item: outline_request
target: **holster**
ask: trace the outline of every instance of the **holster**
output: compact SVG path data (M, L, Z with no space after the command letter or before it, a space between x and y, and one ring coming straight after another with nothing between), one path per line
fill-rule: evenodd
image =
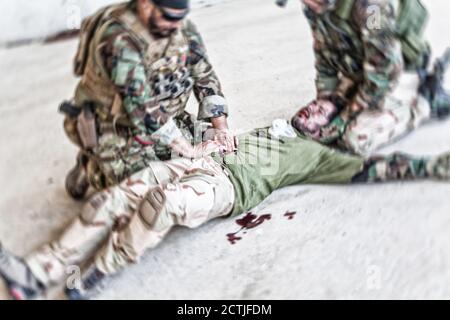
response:
M93 107L89 102L83 105L82 110L77 119L77 129L83 148L87 150L91 150L95 149L98 145L98 137L97 130L96 119Z

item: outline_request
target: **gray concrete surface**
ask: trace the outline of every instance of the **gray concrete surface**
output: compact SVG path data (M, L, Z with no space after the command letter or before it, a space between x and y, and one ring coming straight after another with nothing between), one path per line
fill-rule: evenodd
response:
M196 230L175 229L159 247L147 253L140 263L126 270L110 282L99 298L107 299L363 299L450 298L450 183L418 182L368 186L331 187L327 186L300 186L278 191L253 212L260 214L272 213L272 219L243 235L243 239L234 245L227 242L226 234L239 230L234 220L220 220L209 223ZM78 212L81 204L73 201L65 194L63 182L66 173L73 164L76 150L65 137L62 128L62 117L56 113L58 102L71 96L76 81L71 74L71 61L77 42L71 41L44 46L36 45L0 51L0 89L0 143L2 150L0 161L0 239L6 247L19 254L24 254L57 236ZM277 9L270 0L231 0L224 3L194 11L193 18L203 32L213 61L221 78L232 109L231 123L234 129L243 130L270 124L273 118L288 118L302 104L314 97L313 79L314 75L310 34L297 2L293 0L286 11ZM382 152L400 150L417 154L435 154L450 149L450 121L426 125ZM427 1L433 16L428 32L436 53L441 53L450 43L447 33L450 28L448 0ZM282 215L288 210L298 212L290 221Z
M7 44L10 45L42 39L56 34L74 29L79 29L81 25L82 19L104 6L113 3L124 2L124 0L43 0L30 2L26 0L3 0L0 4L0 11L2 14L2 19L0 19L0 46ZM216 4L229 0L190 0L194 9Z

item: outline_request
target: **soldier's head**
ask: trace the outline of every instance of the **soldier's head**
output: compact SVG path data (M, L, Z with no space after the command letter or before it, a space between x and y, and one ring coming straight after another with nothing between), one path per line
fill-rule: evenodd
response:
M337 0L301 0L307 7L313 11L318 14L321 14L334 8Z
M305 132L313 133L318 131L322 126L327 125L332 118L336 111L336 108L333 103L327 100L315 100L310 103L305 107L300 110L293 118L292 125L300 131Z
M144 24L148 26L150 32L156 37L161 38L168 37L181 26L182 22L189 12L189 0L136 0L137 6L137 12L140 19Z

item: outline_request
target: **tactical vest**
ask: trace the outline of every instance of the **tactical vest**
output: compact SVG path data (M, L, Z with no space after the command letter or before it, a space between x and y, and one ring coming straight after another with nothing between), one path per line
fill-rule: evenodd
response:
M100 122L109 123L117 123L126 127L132 126L122 106L122 100L103 65L99 47L104 33L112 23L118 23L127 30L129 35L138 47L141 54L152 91L153 102L148 105L165 108L168 114L175 117L183 113L192 90L193 84L187 64L187 57L189 50L189 43L184 33L181 29L167 39L156 39L151 35L127 3L106 7L84 21L82 26L79 46L74 63L74 73L82 78L77 87L74 100L76 105L80 106L85 102L93 102L96 107L95 111Z
M395 32L402 45L402 51L406 69L413 69L423 67L426 62L427 56L429 52L429 45L424 37L424 30L429 16L428 12L420 0L398 0L398 12ZM342 31L352 44L348 49L354 53L362 50L362 45L360 37L352 26L352 11L356 0L338 0L334 9L331 14L332 23L338 28L337 32Z

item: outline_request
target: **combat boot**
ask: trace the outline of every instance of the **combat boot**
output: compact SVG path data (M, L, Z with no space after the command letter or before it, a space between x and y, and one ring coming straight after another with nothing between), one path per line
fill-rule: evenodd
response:
M65 184L66 190L69 195L76 200L80 200L83 199L87 192L89 187L89 183L87 177L86 167L88 160L87 156L84 155L80 152L77 157L77 162L74 168L70 170L66 178Z
M43 293L45 288L41 282L36 278L24 260L17 257L4 250L0 243L0 276L4 281L12 298L16 300L30 300L36 298Z
M446 91L443 85L445 72L450 62L450 49L448 49L442 58L438 59L434 66L434 70L431 74L427 74L426 71L421 73L421 83L419 89L419 93L429 101L431 108L431 116L438 119L442 119L448 117L450 114L450 92Z
M93 265L86 273L81 282L80 287L68 288L65 289L65 294L69 300L89 300L100 293L107 275L102 272Z

